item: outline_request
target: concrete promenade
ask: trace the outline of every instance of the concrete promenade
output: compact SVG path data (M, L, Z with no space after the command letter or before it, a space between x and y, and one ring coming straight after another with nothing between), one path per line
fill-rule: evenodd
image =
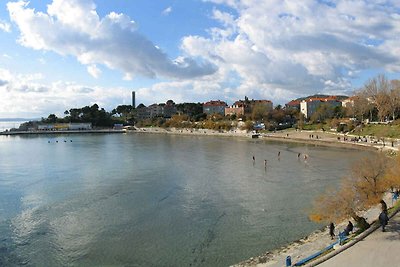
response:
M325 267L350 266L354 267L358 266L367 267L392 266L400 266L400 212L398 212L389 222L386 228L386 232L382 232L380 227L364 239L351 247L328 260L318 265L318 266Z

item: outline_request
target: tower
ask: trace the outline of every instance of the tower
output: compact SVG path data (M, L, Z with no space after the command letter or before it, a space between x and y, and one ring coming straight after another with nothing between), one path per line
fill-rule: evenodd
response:
M135 102L135 91L132 91L132 107L135 108L136 107Z

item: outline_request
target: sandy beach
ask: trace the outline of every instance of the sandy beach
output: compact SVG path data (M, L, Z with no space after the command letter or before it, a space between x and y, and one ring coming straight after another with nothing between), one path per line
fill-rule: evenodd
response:
M376 138L366 137L366 141L363 141L362 136L360 141L351 141L352 138L357 138L360 136L352 135L346 135L338 133L318 131L305 131L285 130L276 132L262 133L258 134L260 140L266 140L286 142L293 142L327 146L341 147L361 149L366 149L380 151L398 151L400 147L400 140L394 140L393 146L392 148L391 143L382 144L382 142L376 142ZM149 127L144 128L135 128L135 130L128 132L143 133L165 134L186 135L217 136L226 137L234 137L251 138L254 133L243 130L219 131L207 129L171 128Z
M374 142L376 139L370 137L362 138L358 141L358 136L346 135L329 132L315 131L300 131L289 130L272 133L260 134L259 139L264 140L305 143L307 144L340 147L344 147L358 149L365 149L379 151L383 151L389 153L396 153L399 149L399 140L395 140L393 145ZM293 264L323 249L337 240L331 240L327 227L322 228L303 238L287 245L254 257L234 265L234 267L276 267L285 266L286 262L286 257L290 256ZM254 133L238 130L234 131L222 132L206 129L168 129L152 127L150 128L138 128L133 132L140 133L167 134L188 135L218 136L225 137L230 137L251 138ZM379 205L365 212L364 216L370 224L378 218L380 210ZM347 220L343 223L336 225L335 230L336 234L344 230L347 224ZM389 207L392 206L391 196L389 193L385 199Z

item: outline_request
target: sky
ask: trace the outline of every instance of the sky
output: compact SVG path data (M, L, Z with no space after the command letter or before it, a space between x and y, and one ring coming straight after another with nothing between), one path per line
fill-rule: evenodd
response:
M119 105L131 104L131 91L136 91L136 104L163 103L170 99L177 103L222 100L230 104L246 96L252 99L267 99L273 101L274 105L283 104L296 98L317 93L349 95L361 88L370 79L382 73L390 79L400 79L400 1L326 0L287 1L283 0L112 0L49 0L9 1L0 1L0 118L31 118L46 117L52 113L62 117L65 110L96 104L109 111Z

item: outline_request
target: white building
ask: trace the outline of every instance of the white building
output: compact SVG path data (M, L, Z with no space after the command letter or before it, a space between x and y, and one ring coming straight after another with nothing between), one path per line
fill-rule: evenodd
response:
M38 130L43 131L53 131L72 130L91 130L92 128L92 124L90 123L56 123L54 124L44 124L38 125Z
M309 119L317 110L322 104L325 104L332 107L341 106L342 106L342 102L338 100L334 97L329 97L327 98L313 98L302 100L300 103L300 112L304 115L306 119Z

